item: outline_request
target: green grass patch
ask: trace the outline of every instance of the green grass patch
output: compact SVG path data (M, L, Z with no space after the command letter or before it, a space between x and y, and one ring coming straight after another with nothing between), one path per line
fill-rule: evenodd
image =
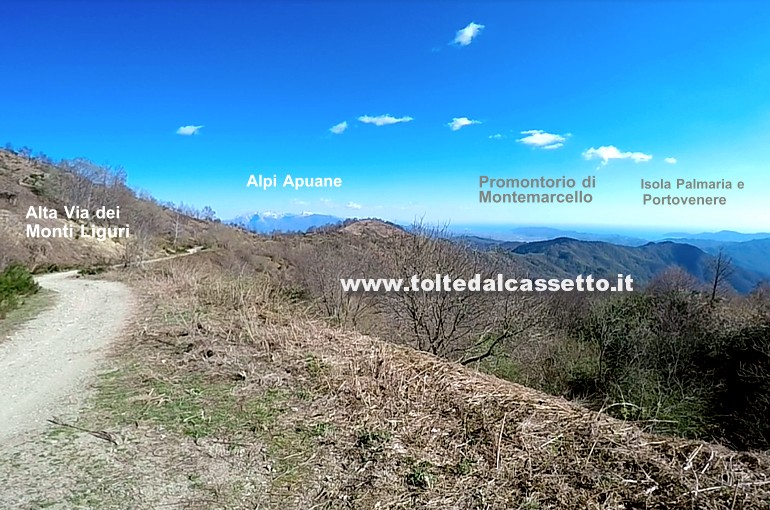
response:
M45 437L51 440L56 440L67 439L78 436L81 432L76 429L62 426L55 426L46 430L45 434L44 432Z
M469 458L464 458L455 465L450 467L449 470L450 474L460 476L466 476L470 475L473 471L475 467L476 461Z
M310 376L314 378L319 378L328 368L326 364L314 354L309 354L305 360L305 366Z
M138 422L148 422L195 439L209 437L229 437L246 433L261 434L269 430L286 408L287 393L276 390L269 390L259 395L236 396L236 382L207 380L202 376L193 374L171 379L142 377L137 366L102 375L97 396L97 406L123 425Z
M378 450L391 439L392 435L389 431L377 429L372 430L361 430L357 435L356 445L361 448Z
M16 308L7 312L4 318L0 318L0 342L17 330L25 323L34 318L43 311L53 306L56 301L56 293L47 289L42 289L34 294L23 298L23 302Z
M307 430L311 437L323 437L329 435L333 430L333 424L326 422L320 422L314 424L310 426Z
M96 428L113 427L129 427L140 424L157 427L167 433L198 439L208 439L225 442L230 449L242 445L261 444L270 463L270 492L280 500L287 498L307 479L310 467L306 465L320 439L333 431L331 424L324 422L308 422L292 419L292 407L307 402L298 398L295 391L290 388L270 389L244 394L242 382L211 377L202 372L168 374L166 366L156 366L157 373L142 363L124 364L121 368L99 375L92 411L86 416L84 426ZM205 481L194 472L188 476L189 487L198 490L209 490ZM237 501L239 489L234 485L228 488L226 493L217 493L217 497Z
M479 368L482 371L511 382L522 383L521 367L519 366L518 362L505 354L493 356L482 362Z
M3 319L10 311L15 309L23 304L25 298L38 292L40 288L29 271L23 266L15 264L6 268L0 275L0 319Z
M422 461L420 462L414 463L405 476L405 481L408 486L422 490L428 489L435 483L436 475L432 472L434 467L429 461Z

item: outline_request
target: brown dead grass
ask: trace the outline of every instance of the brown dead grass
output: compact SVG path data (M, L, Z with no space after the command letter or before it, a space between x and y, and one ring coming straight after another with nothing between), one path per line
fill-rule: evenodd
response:
M37 273L67 269L116 264L124 261L126 256L126 239L106 239L102 241L89 237L79 237L80 223L87 224L91 221L73 221L66 217L64 207L84 204L64 203L56 183L61 170L0 148L0 268L12 262L22 263ZM127 193L121 204L124 222L130 225L132 238L136 240L143 222L152 225L146 227L149 239L145 247L145 258L156 258L175 253L187 247L212 243L216 237L225 235L212 231L221 230L221 226L188 218L183 219L176 237L174 233L176 215L168 210ZM73 227L73 237L28 238L26 227L35 224L50 228ZM45 207L58 213L56 219L27 217L30 207ZM230 234L238 238L238 233L234 231ZM93 209L103 204L93 204ZM179 238L177 244L172 240Z
M219 481L210 508L279 508L634 509L770 509L770 458L767 454L733 451L719 445L647 434L636 426L588 410L571 403L383 340L337 330L305 317L302 310L288 302L266 277L258 275L232 277L208 255L176 260L131 276L155 311L121 354L139 362L139 368L122 376L119 383L127 392L122 424L162 427L165 433L184 434L183 422L174 427L175 415L160 414L152 410L186 398L184 392L158 391L158 382L183 389L194 381L202 415L213 416L195 445L228 444L217 459L229 474ZM260 480L260 489L233 494L246 480ZM236 419L216 418L223 401ZM254 462L257 451L263 460Z

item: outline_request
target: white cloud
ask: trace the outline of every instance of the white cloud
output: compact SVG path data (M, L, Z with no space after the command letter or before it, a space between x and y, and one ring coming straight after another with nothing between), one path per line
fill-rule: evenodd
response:
M348 128L348 124L347 121L340 122L342 123L337 124L328 130L334 134L341 134Z
M541 130L527 130L520 133L526 136L517 140L519 142L534 147L550 150L562 147L567 137L571 134L562 135L549 133Z
M640 152L622 152L614 146L602 146L597 149L592 147L583 153L584 158L588 160L593 159L601 159L604 166L611 160L616 159L630 159L637 163L650 161L654 156Z
M335 203L331 200L326 198L322 198L318 200L323 206L328 207L335 207Z
M479 34L482 29L484 29L484 25L478 24L474 22L470 22L464 29L458 30L454 39L452 43L462 46L466 46L470 44L475 37Z
M204 126L186 125L188 126L182 126L177 129L176 134L186 136L196 135Z
M481 124L480 121L468 119L467 117L463 117L459 118L453 118L452 122L447 124L452 131L457 131L466 126L477 124Z
M669 164L675 164L677 163L677 159L673 157L668 157L664 158L664 161Z
M362 205L351 201L346 204L346 207L349 209L355 209L357 210L362 208Z
M413 121L413 118L408 116L400 117L394 117L388 114L383 115L375 116L364 115L359 117L358 120L363 123L368 124L373 124L376 126L381 126L394 124Z
M487 138L492 139L501 139L505 137L502 134L498 133L497 134L491 135Z

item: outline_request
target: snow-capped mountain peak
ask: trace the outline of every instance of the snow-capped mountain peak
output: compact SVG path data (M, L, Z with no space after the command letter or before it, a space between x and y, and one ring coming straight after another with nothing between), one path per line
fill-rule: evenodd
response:
M289 213L281 213L269 211L259 213L255 213L250 215L242 215L229 221L229 223L243 227L251 231L261 233L284 232L305 232L311 228L338 223L343 219L334 216L321 214L305 211L299 214Z

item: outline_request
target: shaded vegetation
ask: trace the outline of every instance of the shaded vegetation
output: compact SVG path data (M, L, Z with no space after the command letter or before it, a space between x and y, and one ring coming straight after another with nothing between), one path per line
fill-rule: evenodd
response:
M578 367L573 367L566 382L566 394L590 400L615 415L627 419L650 423L656 430L692 437L723 439L736 448L767 448L770 443L770 397L770 318L759 316L740 317L724 303L718 308L711 307L707 295L681 292L671 292L661 295L642 293L593 304L587 314L571 327L569 333L580 342L588 344L591 355Z
M14 264L5 268L0 275L0 319L4 318L8 312L16 308L23 302L24 298L38 292L39 288L32 275L26 268L18 264Z

